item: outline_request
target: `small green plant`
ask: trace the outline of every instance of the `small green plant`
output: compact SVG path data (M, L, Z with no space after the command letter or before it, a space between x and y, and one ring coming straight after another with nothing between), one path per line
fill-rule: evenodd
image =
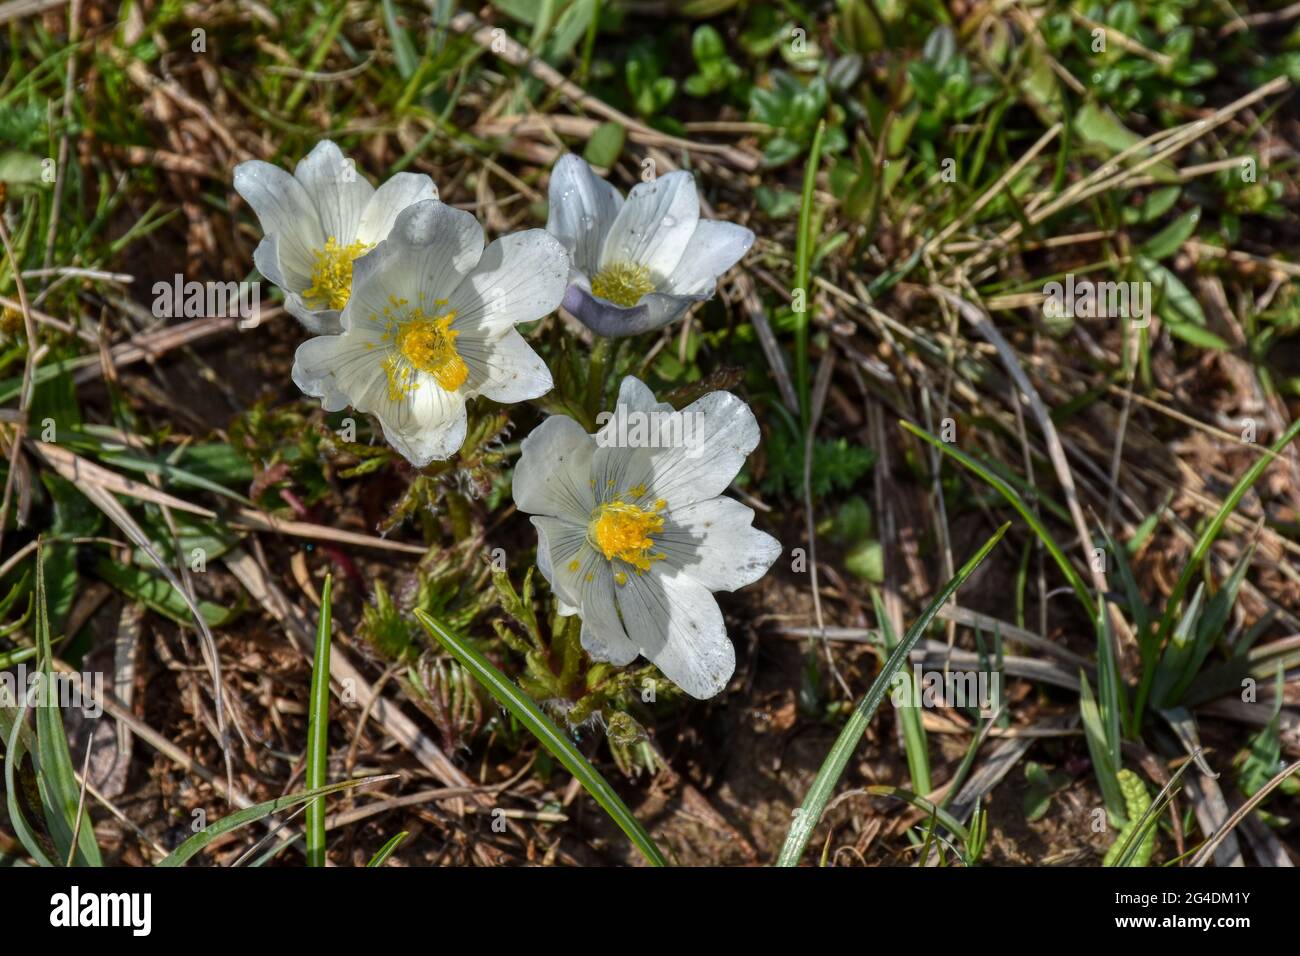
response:
M723 39L716 29L707 24L703 24L694 31L692 38L692 49L697 71L685 80L683 89L692 97L703 98L727 90L741 78L743 71L727 54Z

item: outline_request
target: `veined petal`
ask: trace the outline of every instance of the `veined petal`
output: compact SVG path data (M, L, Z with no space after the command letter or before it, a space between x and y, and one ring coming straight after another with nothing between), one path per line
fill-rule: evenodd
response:
M642 303L632 307L624 307L595 296L582 284L575 282L568 286L562 301L564 308L595 333L607 338L615 338L636 335L653 327L647 306Z
M655 537L656 547L665 557L667 567L682 571L711 591L734 591L761 578L781 554L781 543L769 534L752 527L753 510L732 498L721 496L699 502L666 513L664 530Z
M538 533L538 568L549 583L561 605L576 609L582 615L581 644L595 659L625 665L637 657L638 649L628 638L620 620L614 590L613 572L608 561L587 545L585 526L560 518L533 516L531 521Z
M568 280L569 269L568 256L560 242L544 230L532 229L501 237L489 245L474 269L449 296L449 307L458 314L452 328L465 332L476 330L488 334L499 333L517 324L537 320L554 311L562 300Z
M680 294L665 292L655 292L647 294L640 302L647 310L647 323L650 330L662 327L676 321L684 316L692 305L712 298L712 288L708 294Z
M483 229L472 215L435 200L424 200L407 207L399 213L384 243L383 257L375 271L376 281L381 281L391 293L407 298L414 305L424 297L423 308L430 312L438 301L447 300L479 263L483 250Z
M356 239L368 245L373 245L385 239L391 230L399 213L409 206L421 201L438 199L437 187L428 175L402 172L396 174L374 191L363 209L356 233Z
M615 590L614 573L610 563L589 546L584 552L578 570L574 573L579 579L582 622L580 641L583 647L596 660L609 662L619 666L627 665L637 657L639 648L629 637L620 618Z
M717 280L742 258L754 242L754 233L748 229L730 222L700 220L679 263L659 289L664 292L680 295L697 295L712 296Z
M752 411L743 400L724 390L707 394L680 412L681 422L664 420L659 437L659 447L640 450L650 469L645 480L654 495L666 501L670 510L718 496L736 476L747 457L759 443L760 430Z
M292 370L292 379L304 393L322 399L322 407L328 411L339 411L353 404L351 395L365 393L375 376L382 376L381 357L376 352L367 338L356 334L346 335L322 335L307 340L298 346Z
M416 467L424 467L432 461L449 459L458 452L464 442L467 429L466 401L459 391L450 392L440 387L431 376L421 372L417 378L417 387L398 398L393 398L386 375L373 383L368 391L354 400L354 407L374 414L379 418L386 440Z
M345 158L336 144L329 140L323 140L297 164L293 177L301 183L316 209L326 238L333 237L340 246L347 246L356 240L362 213L376 189L356 169L354 164Z
M578 579L567 569L585 545L585 531L583 527L566 519L544 516L533 516L529 519L538 532L537 566L558 599L571 607L579 607L581 603L580 591L576 586ZM565 572L557 576L556 568L561 568Z
M626 495L629 489L640 486L648 488L653 473L643 448L656 439L661 422L668 416L676 414L671 405L657 401L652 391L635 377L630 375L623 377L614 409L597 419L603 423L594 437L596 449L592 457L591 472L596 500L603 502L615 496Z
M602 245L623 203L623 198L615 187L595 174L585 160L573 154L564 154L552 168L548 192L549 210L546 230L559 240L572 259L575 268L589 276L596 270Z
M306 288L310 281L310 276L297 271L291 262L287 268L280 260L277 237L273 235L267 235L259 243L254 252L254 264L262 276L287 292Z
M309 283L315 250L324 244L325 237L319 216L306 190L300 182L284 170L269 163L254 160L239 164L234 171L234 187L258 216L264 236L276 238L276 250L282 274L296 284L302 280L302 289Z
M298 319L307 331L314 335L337 335L344 330L339 309L314 309L296 292L287 292L285 299L286 310Z
M585 527L595 506L591 483L591 461L596 442L574 420L565 416L551 416L544 421L522 441L520 458L515 468L513 482L513 498L518 509L529 514L564 518Z
M648 405L645 386L630 376L624 379L614 417L605 425L592 464L599 495L626 494L629 489L641 488L649 501L663 499L671 510L717 496L728 486L760 439L758 424L746 403L729 392L711 392L679 412L664 404Z
M678 171L634 186L609 230L600 257L599 265L601 269L612 264L628 263L646 266L656 282L671 274L678 265L699 221L699 202L693 177L688 172Z
M624 626L631 641L675 684L696 699L708 699L721 691L735 671L734 649L727 635L721 611L709 590L685 573L667 572L656 568L644 574L627 574L624 583L615 587Z
M456 350L469 369L468 387L471 393L483 395L494 401L506 404L518 402L542 396L553 387L552 377L548 367L516 329L510 328L503 335L492 337L464 333L456 339Z

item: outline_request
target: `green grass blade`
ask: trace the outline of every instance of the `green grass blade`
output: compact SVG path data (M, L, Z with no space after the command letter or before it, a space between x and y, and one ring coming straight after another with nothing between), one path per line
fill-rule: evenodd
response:
M43 547L38 547L36 566L36 614L35 637L45 699L35 705L37 780L51 835L54 839L60 862L71 860L78 865L99 867L103 865L89 816L81 806L81 788L77 779L59 709L58 691L53 678L53 654L46 598ZM73 854L74 833L77 850ZM79 808L81 820L78 827Z
M413 612L425 630L453 655L489 692L533 733L539 740L575 777L653 865L666 866L667 862L643 827L609 784L530 698L467 642L446 630L426 612L418 608Z
M1096 619L1097 609L1085 583L1048 530L1009 484L968 455L912 423L901 421L902 427L933 446L971 471L1000 493L1025 520L1042 542L1074 590L1091 619Z
M894 702L893 706L903 732L904 744L913 790L920 795L929 794L932 789L927 739L922 719L920 700L920 690L913 675L906 675L909 691L906 703L901 706ZM885 653L892 652L897 643L898 638L886 614L878 592L874 587L871 594L877 619L880 623Z
M1115 763L1108 735L1106 722L1085 674L1080 670L1081 691L1079 702L1080 713L1085 733L1085 741L1091 757L1094 771L1110 820L1117 824L1124 819L1125 804L1117 775L1121 767Z
M943 808L933 803L921 795L903 788L890 785L868 785L861 790L871 795L892 797L903 801L924 812L934 821L948 830L963 841L970 840L970 830Z
M309 790L325 787L328 767L328 740L330 683L329 672L331 617L331 577L327 575L322 589L320 614L314 652L309 705L305 785ZM326 850L325 803L324 798L316 798L307 806L305 824L306 852L307 865L313 867L325 867Z
M851 716L823 763L802 805L797 811L777 861L778 866L793 866L797 865L845 767L894 678L909 654L938 612L995 547L1010 526L1009 522L1002 526L956 574L913 623L890 655L881 671Z
M26 703L12 714L12 724L6 723L11 717L7 707L0 710L0 723L6 731L6 745L4 767L6 806L11 827L28 853L39 866L50 867L56 865L46 852L41 840L28 823L18 802L19 782L16 778L17 772L28 749L24 740Z
M380 868L398 847L409 835L409 831L401 831L389 840L376 852L367 865L368 868Z
M397 778L397 773L366 778L346 780L320 788L302 791L258 804L233 813L212 824L185 841L156 866L162 867L180 867L222 835L253 823L279 811L345 790L368 785Z
M1203 562L1226 522L1247 492L1275 459L1300 433L1300 419L1297 419L1269 449L1269 454L1260 455L1233 488L1214 517L1198 539L1166 603L1155 643L1156 648L1162 647L1178 613L1182 599L1195 576L1199 573ZM1134 705L1133 727L1139 726L1145 709L1155 671L1155 654L1145 662Z

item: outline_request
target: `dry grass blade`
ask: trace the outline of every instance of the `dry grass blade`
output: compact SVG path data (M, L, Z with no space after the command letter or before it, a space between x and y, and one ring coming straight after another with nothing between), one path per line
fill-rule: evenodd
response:
M1230 836L1232 832L1268 795L1288 778L1300 770L1300 759L1281 770L1253 795L1217 829L1191 860L1189 865L1193 867L1203 867L1215 853L1218 847Z

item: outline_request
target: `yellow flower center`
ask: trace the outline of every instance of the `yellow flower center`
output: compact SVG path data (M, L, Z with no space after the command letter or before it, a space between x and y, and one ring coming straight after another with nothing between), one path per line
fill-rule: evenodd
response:
M311 305L341 310L346 304L350 295L352 283L353 262L372 248L364 243L357 241L342 247L334 236L330 236L322 249L314 250L315 262L312 272L312 285L301 294Z
M644 295L654 291L654 285L647 267L630 263L612 263L600 270L591 282L591 289L595 295L624 307L631 307L636 305Z
M458 315L455 310L437 315L437 309L448 304L446 299L435 300L435 314L430 315L420 306L408 308L408 300L391 297L382 317L372 314L371 320L383 324L386 329L380 340L391 344L394 348L383 363L389 389L389 399L396 401L419 388L417 372L428 373L445 391L455 391L468 379L469 369L454 345L460 331L450 327Z
M600 505L593 511L588 530L589 541L609 560L619 559L636 568L639 573L648 570L653 561L664 559L664 554L653 554L654 541L651 536L664 530L664 518L658 513L666 504L658 500L650 510L618 499Z

